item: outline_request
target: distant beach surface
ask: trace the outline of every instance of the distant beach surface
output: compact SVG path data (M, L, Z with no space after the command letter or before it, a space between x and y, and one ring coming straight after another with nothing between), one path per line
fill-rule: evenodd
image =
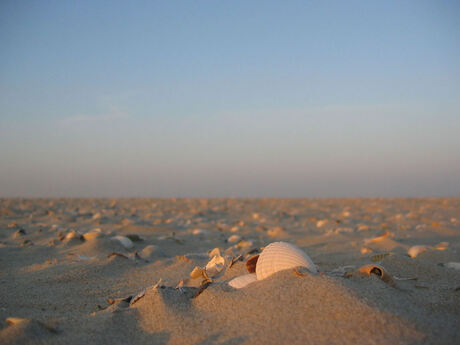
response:
M460 198L422 198L418 199L0 199L0 344L395 344L460 344ZM307 260L306 267L285 266L289 260ZM274 273L263 278L258 271L263 263ZM278 246L282 251L270 254L268 249ZM299 258L281 258L294 252Z

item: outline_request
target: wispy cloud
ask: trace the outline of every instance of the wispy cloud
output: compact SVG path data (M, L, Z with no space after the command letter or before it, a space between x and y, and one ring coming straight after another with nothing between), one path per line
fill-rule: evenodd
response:
M111 122L126 119L129 117L128 114L121 111L117 108L113 106L110 110L104 113L94 114L78 114L64 118L59 121L59 124L64 126L83 125L100 125Z

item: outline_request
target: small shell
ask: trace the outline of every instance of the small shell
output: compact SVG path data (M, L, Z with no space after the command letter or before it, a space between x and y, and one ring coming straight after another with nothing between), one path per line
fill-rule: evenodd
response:
M256 271L257 279L260 280L264 279L277 272L283 270L298 267L306 267L311 273L317 273L318 269L306 253L294 245L286 242L274 242L265 247L258 259L256 267Z
M257 281L257 278L255 273L251 273L253 274L247 274L240 276L237 277L231 280L228 284L232 287L236 289L244 288L244 287L253 282Z
M233 235L229 237L227 241L230 243L234 243L239 241L241 238L241 236L237 235Z
M417 245L409 248L408 253L411 258L414 258L420 254L428 250L428 247L423 245Z
M196 228L197 229L193 229L189 231L191 234L196 235L206 235L208 232L207 231L202 229Z
M80 240L83 239L83 236L79 233L74 230L72 230L72 231L68 233L65 237L65 240L80 239Z
M217 278L224 271L225 267L225 260L222 256L218 255L216 255L208 262L205 268L205 271L208 276L213 278Z
M364 240L364 244L368 244L375 243L379 242L387 238L388 237L392 237L392 234L388 231L383 234L375 237L366 239Z
M86 241L90 241L95 239L96 238L103 236L103 235L100 229L98 228L96 229L94 229L84 234L83 233L83 237Z
M371 276L369 275L374 274L376 275L382 280L386 283L393 287L396 287L396 285L391 275L390 275L386 272L382 266L376 265L366 265L359 268L358 273L364 275Z
M125 249L131 249L133 246L133 242L128 238L127 237L118 235L113 237L112 240L118 241Z
M367 254L372 252L372 249L371 249L367 247L364 247L360 249L361 253L362 254Z
M317 228L320 228L324 226L328 221L327 219L322 219L324 220L318 220L316 223Z

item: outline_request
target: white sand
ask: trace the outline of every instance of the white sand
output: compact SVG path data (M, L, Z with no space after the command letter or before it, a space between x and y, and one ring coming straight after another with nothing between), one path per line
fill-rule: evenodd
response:
M116 200L76 199L34 200L22 199L0 199L0 344L314 344L460 344L460 271L445 266L450 262L460 262L460 199L234 200L171 200L125 199ZM204 266L208 262L207 253L218 246L222 252L234 246L234 256L279 240L291 242L306 251L320 270L320 274L299 276L291 270L283 271L239 290L232 289L227 283L232 278L246 273L245 262L239 261L197 296L199 281L186 282L183 288L175 288L180 280L187 279L195 266ZM392 253L378 262L395 280L397 288L390 286L375 275L343 277L343 273L372 262L371 256L383 253ZM407 256L408 249L415 245L425 245L428 249L414 258ZM135 295L145 289L145 295L133 304L116 299ZM127 249L114 236L129 236L134 248ZM240 249L237 242L227 242L231 235L241 236ZM80 235L94 230L101 235L90 234L85 241ZM6 322L10 316L23 319ZM106 299L117 300L111 306ZM161 285L153 288L160 278ZM411 281L398 278L417 278Z

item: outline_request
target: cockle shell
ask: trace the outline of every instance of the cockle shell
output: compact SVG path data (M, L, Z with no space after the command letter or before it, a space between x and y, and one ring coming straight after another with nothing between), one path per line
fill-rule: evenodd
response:
M257 277L255 273L251 273L253 274L247 274L240 276L237 277L231 280L228 284L232 287L238 289L243 288L249 284L253 282L257 281Z
M112 240L118 241L125 249L130 249L134 246L132 241L128 238L127 237L118 235L113 237Z
M274 242L265 247L258 259L256 267L256 271L257 279L260 280L264 279L277 272L283 270L298 267L298 266L307 268L311 273L317 273L318 271L316 266L306 253L294 245L286 242Z

